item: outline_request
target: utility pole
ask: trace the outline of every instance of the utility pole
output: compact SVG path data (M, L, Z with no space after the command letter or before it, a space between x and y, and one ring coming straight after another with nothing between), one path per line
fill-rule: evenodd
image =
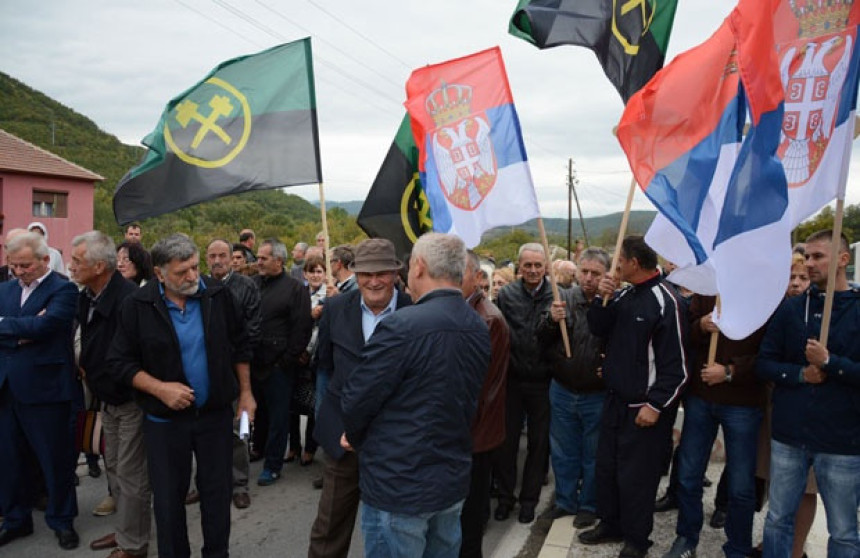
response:
M577 210L583 234L583 239L586 247L589 246L589 242L587 232L582 213L581 208L576 191L576 186L580 183L572 166L572 159L570 160L569 181L570 189L576 202Z
M568 260L572 260L572 182L573 178L572 171L572 158L569 158L568 174L567 178L568 186L568 223L567 232Z

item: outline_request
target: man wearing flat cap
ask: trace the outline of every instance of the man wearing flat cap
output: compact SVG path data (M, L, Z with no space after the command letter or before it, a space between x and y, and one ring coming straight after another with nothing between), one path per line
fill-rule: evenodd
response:
M318 372L327 374L331 378L324 393L317 395L322 398L314 432L314 436L330 457L323 473L323 485L316 519L312 528L308 553L310 558L347 556L359 503L359 466L356 454L341 447L340 442L344 429L341 408L342 388L347 378L360 364L362 349L380 321L411 302L408 296L394 289L397 273L403 264L396 258L394 244L387 239L367 239L355 248L354 259L348 268L356 275L358 288L326 300L319 327Z

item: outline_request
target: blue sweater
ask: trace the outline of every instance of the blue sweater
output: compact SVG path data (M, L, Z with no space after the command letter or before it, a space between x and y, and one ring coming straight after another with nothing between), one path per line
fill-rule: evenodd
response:
M855 288L835 293L833 309L827 347L830 354L828 363L824 368L828 378L821 384L809 384L801 381L801 369L808 364L805 355L806 339L819 337L825 294L813 284L804 294L785 300L777 310L769 323L759 354L757 373L763 380L773 382L773 438L782 443L816 452L845 455L860 455L860 334L860 289Z

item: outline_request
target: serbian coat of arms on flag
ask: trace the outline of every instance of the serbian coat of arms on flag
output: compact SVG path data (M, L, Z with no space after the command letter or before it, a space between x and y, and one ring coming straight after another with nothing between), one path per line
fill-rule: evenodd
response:
M435 231L458 234L470 248L479 244L483 232L494 227L519 224L540 216L520 127L499 47L495 47L478 53L414 71L407 83L407 100L405 104L410 116L414 139L419 151L419 175L429 202Z
M783 0L775 11L774 30L780 74L785 96L785 111L777 154L782 161L788 183L792 223L797 224L831 201L844 188L848 159L844 152L852 143L860 58L858 51L857 28L860 23L860 4L851 0Z
M424 105L438 127L431 136L433 156L436 162L443 193L448 201L454 206L467 211L475 210L481 203L496 183L498 169L492 143L490 139L490 125L484 111L471 113L472 88L468 85L452 84L443 84L440 88L432 92Z

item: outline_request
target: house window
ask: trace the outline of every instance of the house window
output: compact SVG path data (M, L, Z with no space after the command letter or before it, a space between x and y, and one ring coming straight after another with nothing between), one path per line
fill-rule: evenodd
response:
M57 217L64 218L68 216L68 193L62 192L54 192L33 190L33 217Z

